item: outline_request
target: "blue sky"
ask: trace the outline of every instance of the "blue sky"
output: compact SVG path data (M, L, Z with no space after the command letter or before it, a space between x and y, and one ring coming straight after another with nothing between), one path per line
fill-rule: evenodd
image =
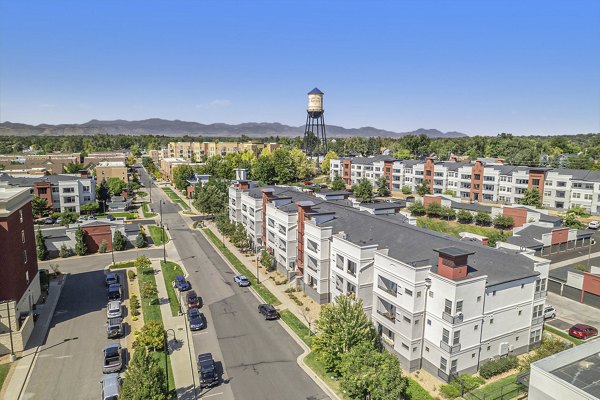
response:
M600 132L600 0L557 1L483 0L465 1L238 1L16 1L0 0L0 121L31 123L81 123L93 119L144 119L154 117L211 123L274 122L301 126L305 121L306 93L316 86L325 92L326 123L349 127L371 126L401 132L423 127L474 134L562 134Z

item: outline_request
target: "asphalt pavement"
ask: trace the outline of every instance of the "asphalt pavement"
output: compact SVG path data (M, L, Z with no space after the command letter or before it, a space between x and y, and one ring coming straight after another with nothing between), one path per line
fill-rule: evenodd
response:
M195 353L212 352L223 373L223 385L202 392L201 398L229 399L233 397L240 399L315 399L329 398L295 361L303 351L287 332L276 321L265 321L257 312L258 301L248 288L239 288L233 282L234 273L201 233L189 229L179 214L180 207L170 202L161 189L153 186L153 209L159 210L159 200L166 201L162 206L162 221L167 227L180 258L174 261L183 264L189 274L189 281L202 299L202 310L208 322L208 329L193 334ZM144 183L148 179L145 171L140 170Z

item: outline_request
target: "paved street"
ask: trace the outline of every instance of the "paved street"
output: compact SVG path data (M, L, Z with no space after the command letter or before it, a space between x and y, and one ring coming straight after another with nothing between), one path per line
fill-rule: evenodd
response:
M190 231L179 214L180 207L169 202L161 190L153 186L153 209L159 210L158 200L168 201L163 206L163 221L167 226L181 259L176 261L182 263L190 274L189 279L193 287L203 299L202 311L205 315L208 323L208 330L192 334L196 353L210 351L221 364L224 372L224 383L220 386L204 391L202 398L211 396L217 399L229 399L234 397L240 399L323 399L328 398L297 364L296 359L302 352L300 347L277 322L264 320L257 312L258 301L247 288L239 288L233 284L233 273L219 255L199 232ZM147 182L147 175L142 170L143 182Z

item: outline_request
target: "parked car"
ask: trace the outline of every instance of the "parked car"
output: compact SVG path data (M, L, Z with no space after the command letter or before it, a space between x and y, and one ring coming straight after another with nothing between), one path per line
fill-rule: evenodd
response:
M596 336L598 334L598 330L590 325L582 324L577 324L572 326L569 330L569 335L580 339L584 340L590 337Z
M109 221L114 221L115 219L115 217L111 214L107 214L106 217Z
M105 285L108 286L112 285L113 284L119 284L120 282L120 278L118 274L113 272L110 272L105 275Z
M600 221L590 221L588 225L588 229L592 229L597 230L600 228Z
M48 217L43 220L43 224L50 225L55 223L55 221L53 218L49 217Z
M89 215L87 219L90 220L96 220L96 217L93 215Z
M234 282L238 284L238 286L243 287L249 286L250 284L250 282L246 276L242 275L236 275L234 278Z
M109 318L107 322L107 338L111 339L121 337L123 333L123 329L122 318L118 317L120 318Z
M113 301L108 302L107 307L107 318L123 318L122 305L120 300L115 300Z
M122 369L122 352L120 344L116 343L108 345L104 347L103 352L103 373L106 374L118 372Z
M121 286L118 284L111 284L108 288L107 292L108 300L122 300L122 295Z
M553 318L555 318L556 314L556 310L554 306L548 305L544 308L544 319Z
M279 315L277 311L272 304L260 304L258 307L258 312L264 316L266 320L271 320L276 319L280 316Z
M62 224L62 218L60 217L56 219L55 222L57 224Z
M103 376L102 380L100 381L102 388L102 395L101 400L118 400L120 394L120 390L121 380L118 373L112 373Z
M197 308L189 308L187 314L188 320L190 325L190 329L193 331L202 329L206 327L204 320L204 316L199 312Z
M187 293L186 297L186 301L188 309L191 308L200 308L200 300L195 291L192 290Z
M202 388L216 386L219 382L219 377L216 368L214 360L211 353L206 353L198 355L198 368L200 379L200 387Z
M189 282L182 275L178 275L174 281L172 283L173 287L178 289L181 292L186 291L191 289L191 286Z

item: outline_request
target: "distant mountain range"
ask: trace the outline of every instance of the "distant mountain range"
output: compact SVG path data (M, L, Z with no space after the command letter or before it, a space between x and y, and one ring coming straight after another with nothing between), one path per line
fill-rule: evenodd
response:
M167 120L155 118L139 121L128 121L124 120L104 121L94 120L81 124L67 124L53 125L45 124L35 125L7 122L0 123L0 135L30 136L35 135L91 135L99 133L113 135L132 135L199 136L236 137L243 135L250 137L287 136L292 137L303 135L305 126L291 126L278 123L245 123L233 125L223 123L205 124L176 120ZM326 125L327 137L377 136L397 138L403 136L424 134L431 138L452 138L467 137L465 133L455 132L442 132L436 129L420 129L410 132L395 132L371 127L355 128L348 128L332 125Z

